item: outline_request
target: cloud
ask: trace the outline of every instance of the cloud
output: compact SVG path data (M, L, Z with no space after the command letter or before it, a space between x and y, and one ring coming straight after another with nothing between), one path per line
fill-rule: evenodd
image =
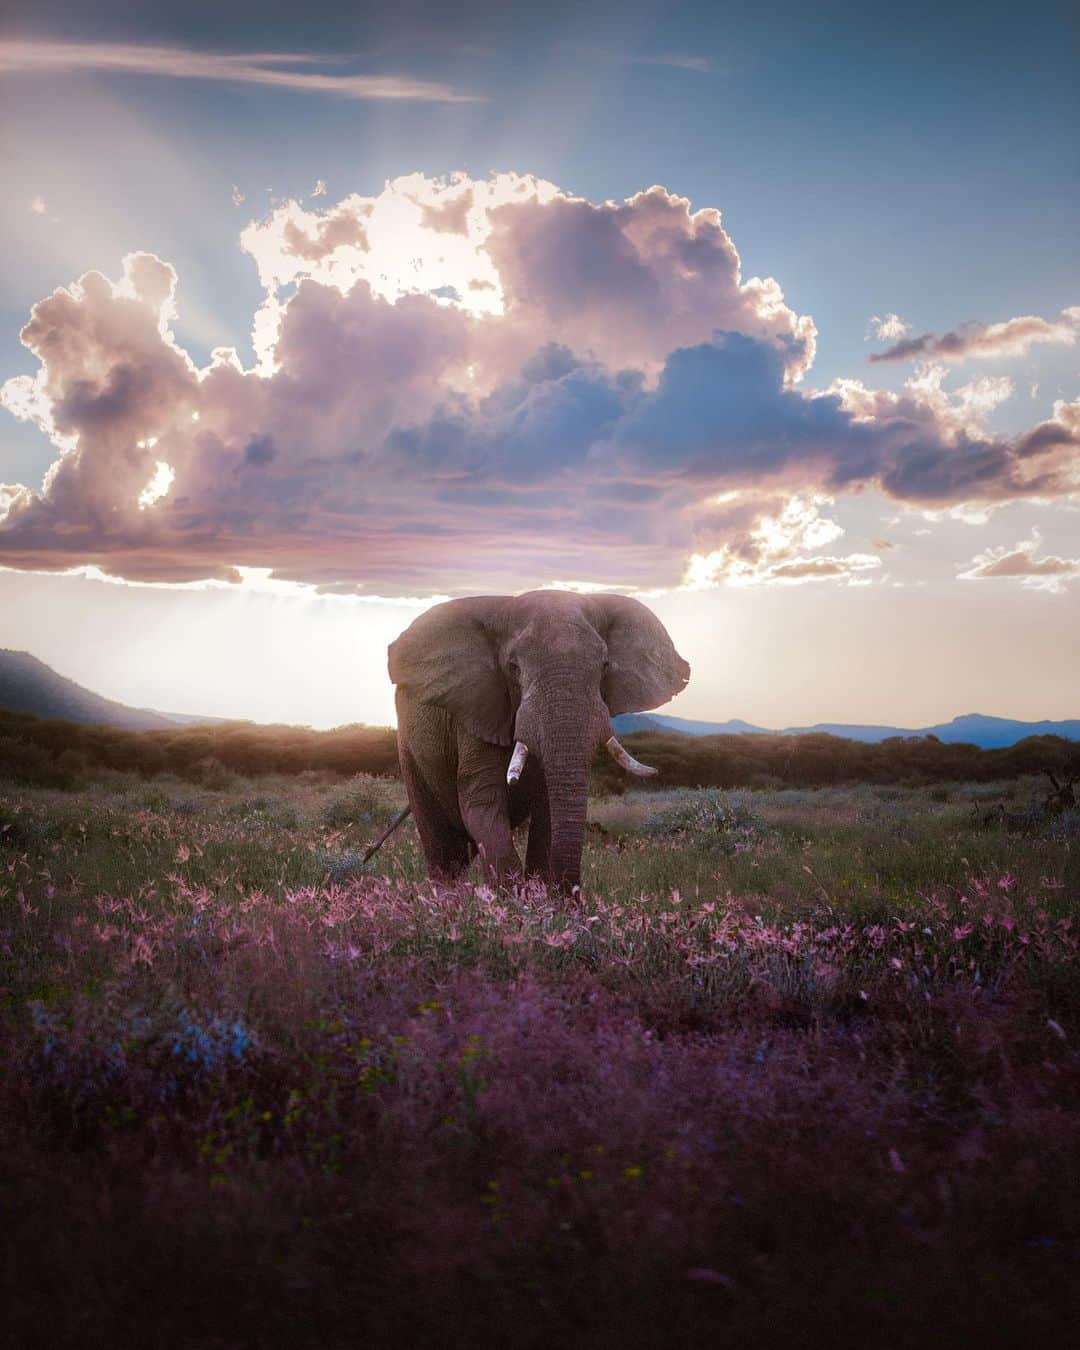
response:
M1056 318L1047 320L1037 316L1021 316L993 324L970 323L938 337L928 333L912 338L904 337L884 352L872 354L868 359L874 363L933 357L956 361L972 358L984 359L1025 355L1032 345L1045 343L1075 345L1080 327L1080 306L1064 308ZM894 334L878 330L879 338L892 338Z
M775 279L746 278L719 216L657 186L621 202L593 203L526 175L500 174L489 179L402 177L375 194L307 207L287 201L240 236L267 291L252 321L256 366L246 370L232 348L218 348L200 369L171 331L182 296L175 270L153 254L130 254L116 282L93 271L35 304L21 340L38 359L38 372L6 381L0 403L51 439L58 454L41 487L0 486L0 564L55 569L92 565L112 574L154 582L235 577L248 567L330 588L414 594L492 585L521 588L555 576L635 587L869 579L878 559L824 552L844 533L828 512L833 499L871 488L920 509L983 511L1015 498L1064 496L1080 491L1080 403L1058 402L1051 417L1012 439L988 434L982 419L1012 388L999 378L946 389L943 367L920 371L897 393L843 379L824 391L803 388L817 338L812 319L789 308Z
M288 203L242 232L241 245L256 260L262 282L271 292L307 278L345 291L363 280L375 294L391 300L451 285L472 314L498 316L501 322L476 335L478 346L490 340L485 365L515 372L543 344L553 340L613 367L633 365L655 380L673 348L707 340L718 327L783 345L785 379L797 383L813 361L817 333L810 318L793 313L774 278L742 278L740 258L715 209L692 211L689 202L656 186L621 203L595 203L565 193L544 180L507 173L477 183L461 175L434 181L417 174L392 181L377 198L350 195L326 213ZM366 257L347 250L354 241L344 233L332 241L326 236L331 222L352 220L364 230Z
M853 581L880 566L880 558L865 554L805 556L807 552L825 547L843 536L844 531L835 520L821 514L822 508L833 505L832 498L819 495L771 496L753 491L724 493L697 517L695 536L699 542L711 533L724 541L710 553L694 553L690 558L682 584L688 589L710 588L724 582L737 585L799 584L813 580Z
M712 63L707 57L679 52L636 53L604 47L582 46L578 43L562 42L557 44L557 48L565 52L568 57L608 63L615 65L666 67L705 74L712 70Z
M474 203L474 194L470 187L460 193L437 205L421 201L421 223L426 228L441 233L468 235L468 214Z
M317 223L313 236L307 233L291 219L285 225L282 238L285 251L296 258L309 262L319 262L343 248L368 249L368 240L363 225L356 215L346 211L328 216Z
M877 340L895 342L905 337L910 330L911 325L894 313L889 313L883 317L876 315L870 317L869 324L872 329ZM870 336L869 331L866 336Z
M808 316L796 316L784 302L782 290L773 278L741 280L741 261L716 209L691 210L689 201L656 186L621 203L598 204L561 194L497 208L487 247L504 287L512 293L517 317L531 328L542 328L575 351L590 352L612 366L635 364L657 374L673 349L706 340L717 329L737 332L782 350L785 377L797 383L813 361L817 331Z
M593 49L591 54L614 63L633 65L647 65L694 71L698 73L710 73L712 66L708 58L681 53L627 54L610 51Z
M855 553L840 557L795 558L788 562L777 564L769 569L768 579L793 583L839 578L854 579L866 572L875 570L881 566L881 560L873 555Z
M444 84L390 75L336 74L310 68L338 63L342 58L319 54L286 52L224 53L173 46L124 43L65 42L46 39L0 39L0 73L26 75L91 71L262 85L287 90L359 100L440 102L473 102L476 96L458 92ZM306 67L299 70L286 69L293 66Z
M711 69L711 62L705 57L676 53L662 53L654 55L644 55L627 58L631 63L672 67L678 69L690 70L701 73L708 73Z
M960 580L980 580L1006 578L1021 580L1024 585L1053 592L1063 592L1063 581L1080 575L1080 558L1066 558L1054 555L1034 556L1041 546L1041 537L1038 529L1033 529L1031 538L1010 548L1004 547L993 548L975 556L968 565L967 570L957 574Z
M725 555L693 556L683 582L684 589L709 589L723 582L735 585L799 585L814 581L845 582L849 585L867 585L871 579L867 574L881 567L881 560L873 555L854 553L841 556L796 557L756 568L734 565Z

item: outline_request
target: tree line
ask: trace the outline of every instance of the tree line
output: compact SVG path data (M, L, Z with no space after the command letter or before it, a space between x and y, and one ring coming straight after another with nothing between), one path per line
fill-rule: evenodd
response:
M0 711L0 777L46 786L76 787L99 770L125 771L147 777L168 774L212 787L223 786L231 775L247 777L314 771L348 777L359 772L383 775L398 773L396 735L392 729L353 724L326 732L291 725L259 725L243 722L138 731L37 718L29 714Z
M0 711L0 777L24 783L61 788L80 787L104 769L150 777L166 773L211 787L225 787L233 778L313 772L345 777L360 773L395 776L399 773L395 731L358 724L323 732L298 726L228 723L136 731L37 718L29 714ZM633 779L633 787L817 787L863 783L920 786L943 782L1005 780L1046 771L1061 772L1080 766L1080 745L1055 736L1031 736L1009 747L996 749L942 742L933 736L891 738L870 744L819 733L790 736L757 734L692 737L671 733L644 731L624 737L636 756L660 770L655 779ZM593 765L593 789L599 792L621 792L631 785L622 771L602 751Z
M985 749L973 744L943 742L935 736L895 736L873 744L822 733L718 735L698 737L643 731L624 738L637 758L659 770L656 778L644 781L655 786L712 787L826 787L863 783L914 787L946 782L985 782L1014 779L1047 771L1062 772L1080 766L1080 744L1055 736L1031 736L1008 747ZM609 759L594 766L594 778L603 790L619 791L626 775Z

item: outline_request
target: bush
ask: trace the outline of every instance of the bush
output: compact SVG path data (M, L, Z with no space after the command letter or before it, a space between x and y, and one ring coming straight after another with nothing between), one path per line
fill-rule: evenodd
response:
M214 791L226 791L236 788L239 784L239 777L213 756L206 756L191 767L184 776L190 780Z
M70 788L76 786L76 779L69 769L65 768L45 750L33 743L10 736L0 736L0 776L25 784L47 787Z
M766 832L765 823L751 810L744 797L733 794L679 791L647 816L639 832L644 835L658 835L691 834L708 843L717 844L726 852L747 846Z
M383 827L400 808L399 789L389 780L365 774L359 774L330 793L323 802L318 813L319 823L334 829L362 828L367 831Z

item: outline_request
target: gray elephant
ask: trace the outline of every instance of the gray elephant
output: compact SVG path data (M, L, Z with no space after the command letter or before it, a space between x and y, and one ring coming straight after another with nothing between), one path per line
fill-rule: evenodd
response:
M640 602L621 595L581 595L558 591L536 591L520 595L460 598L436 606L419 616L389 647L389 675L395 685L401 771L431 877L454 877L478 852L488 873L500 877L522 872L512 830L530 821L524 872L569 889L579 883L590 760L601 742L630 773L655 773L632 758L613 736L613 715L658 707L683 689L691 672L658 619Z

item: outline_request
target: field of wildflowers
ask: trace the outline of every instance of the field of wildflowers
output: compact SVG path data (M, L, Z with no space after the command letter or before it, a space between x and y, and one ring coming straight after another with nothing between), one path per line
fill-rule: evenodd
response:
M0 936L3 1307L19 1347L499 1346L776 1345L1073 1345L1080 1305L1080 817L1023 815L1030 786L642 793L592 802L582 892L568 900L534 884L495 890L475 878L448 888L427 883L410 824L362 871L360 853L402 801L396 782L305 775L211 788L110 774L78 793L0 785ZM986 801L1009 793L1011 830L987 817Z

